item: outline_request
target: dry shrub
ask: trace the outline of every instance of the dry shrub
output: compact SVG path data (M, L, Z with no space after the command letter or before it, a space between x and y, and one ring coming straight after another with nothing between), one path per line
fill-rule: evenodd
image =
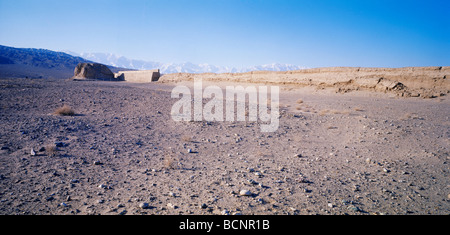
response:
M404 114L402 118L400 118L401 120L414 119L419 119L421 118L417 115L419 114L413 113L407 113L405 114Z
M64 116L73 116L75 115L75 111L69 106L67 105L65 105L61 107L56 109L54 113L54 114Z
M303 100L302 99L298 99L297 102L297 104L302 104L303 102Z
M182 135L182 140L185 142L192 142L192 137L190 136L184 135L183 137Z
M164 168L168 170L172 169L176 169L178 164L178 160L170 154L167 154L164 159Z
M320 116L322 116L326 115L329 111L328 109L323 109L325 110L321 110L319 113Z
M57 156L58 152L58 150L56 146L54 145L49 145L45 146L45 151L47 155L53 157Z

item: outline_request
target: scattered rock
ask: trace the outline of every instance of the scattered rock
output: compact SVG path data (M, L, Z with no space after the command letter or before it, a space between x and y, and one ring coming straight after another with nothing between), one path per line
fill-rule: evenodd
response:
M9 150L11 149L7 146L3 146L2 145L1 150Z
M361 209L355 206L351 205L350 207L349 205L347 209L355 212L361 212Z
M71 183L79 183L79 180L77 179L73 179L72 178Z
M120 215L124 215L128 212L125 210L120 211L118 214Z
M242 190L238 193L242 196L250 196L253 194L248 190Z
M310 183L309 180L308 180L304 177L300 177L296 180L300 183Z
M67 145L67 144L63 142L58 141L54 143L56 147L66 147Z
M168 208L173 209L177 209L178 207L171 203L168 203L167 206Z
M149 204L144 202L143 202L139 204L139 208L143 209L147 209L150 208Z
M32 147L31 150L30 154L31 156L35 156L36 154L36 153Z

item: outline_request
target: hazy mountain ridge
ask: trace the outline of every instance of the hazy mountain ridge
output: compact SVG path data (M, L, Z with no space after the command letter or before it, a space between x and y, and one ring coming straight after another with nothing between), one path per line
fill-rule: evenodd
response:
M68 51L67 53L100 63L113 66L126 68L140 70L160 69L161 73L167 74L172 73L237 73L253 71L259 71L263 70L270 71L285 71L305 69L305 67L287 64L282 64L276 63L242 68L238 68L223 66L219 66L207 64L195 64L190 62L178 63L163 63L159 62L130 59L123 56L119 56L111 53L82 53L80 54Z
M80 57L76 57L63 52L57 52L45 49L25 48L17 48L4 46L0 45L0 54L2 59L0 61L1 64L18 64L31 66L45 68L68 68L73 69L80 62L88 62L88 60Z
M46 49L26 48L17 48L0 45L0 77L4 77L15 78L19 77L38 78L68 78L72 77L76 66L80 63L90 63L94 62L81 57L68 54L64 52L58 52ZM114 72L124 69L111 66L107 66Z
M284 71L304 69L304 67L286 64L277 64L277 63L244 68L237 68L204 64L195 64L190 62L180 63L165 63L131 59L110 53L82 53L80 54L68 51L59 52L46 49L26 48L17 48L0 45L0 77L9 77L14 78L18 77L39 78L69 78L73 76L74 68L80 63L90 63L95 62L105 64L114 72L122 70L139 70L160 69L161 73L165 74L176 73L237 73L266 70L267 71Z

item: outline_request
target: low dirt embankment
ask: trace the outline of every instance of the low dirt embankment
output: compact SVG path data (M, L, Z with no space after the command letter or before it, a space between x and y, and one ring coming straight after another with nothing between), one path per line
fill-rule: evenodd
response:
M219 74L209 73L196 74L184 73L180 73L168 74L161 77L159 81L167 82L189 81L197 78L207 81L219 81L242 82L288 85L311 86L319 88L334 88L338 92L346 92L356 90L365 90L395 93L400 96L407 97L416 97L431 98L445 95L450 93L450 84L449 80L450 72L450 66L444 67L416 67L394 68L371 68L349 67L339 67L319 68L280 72L264 71L258 71L243 73L223 73Z

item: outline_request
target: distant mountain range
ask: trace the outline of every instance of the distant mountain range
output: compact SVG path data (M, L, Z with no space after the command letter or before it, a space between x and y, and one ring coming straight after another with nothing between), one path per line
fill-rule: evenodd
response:
M57 52L45 49L23 48L17 48L0 45L0 77L5 78L69 78L73 76L75 67L79 63L94 62L89 60L62 52ZM114 72L125 69L112 66L107 66Z
M74 52L66 51L69 54L100 63L113 66L139 70L160 69L161 73L165 74L172 73L178 73L182 72L187 73L234 73L265 70L268 71L286 71L304 69L306 68L304 67L287 64L280 64L276 63L244 68L239 68L218 66L207 64L194 64L190 62L180 63L165 63L131 59L113 54L109 53L81 53L79 54Z
M4 77L14 78L18 77L39 78L69 78L73 76L74 69L78 63L95 62L105 64L114 72L122 70L140 70L159 69L163 74L184 72L187 73L204 73L208 72L215 73L232 73L262 70L273 71L283 71L305 69L302 67L285 64L271 64L239 69L235 68L217 66L206 64L194 64L189 62L183 63L164 63L130 59L125 57L107 53L83 53L79 54L72 52L58 52L45 49L25 48L17 48L0 45L0 77Z

